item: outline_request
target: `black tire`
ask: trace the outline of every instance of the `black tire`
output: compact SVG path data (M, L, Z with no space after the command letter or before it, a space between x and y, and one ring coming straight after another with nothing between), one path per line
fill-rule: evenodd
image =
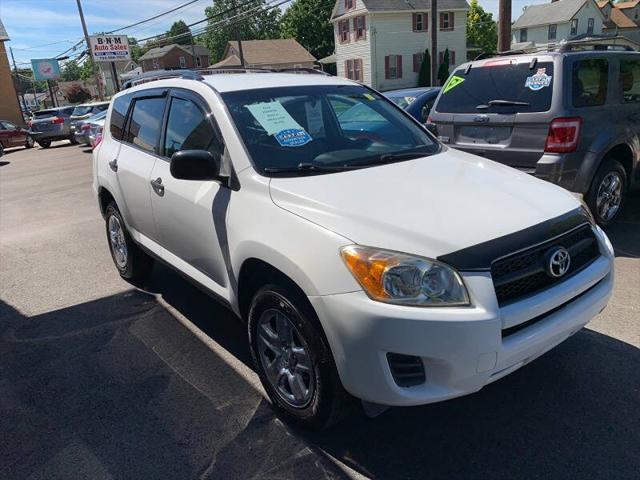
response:
M35 142L34 141L32 137L28 135L26 140L25 143L25 148L29 149L32 148L33 148Z
M107 239L112 259L122 278L131 281L142 281L146 279L151 271L154 263L153 259L136 245L133 241L127 230L123 219L115 203L111 202L108 206L105 212L105 224ZM126 248L124 256L125 260L123 264L119 263L113 244L110 237L110 227L111 217L114 217L121 227Z
M69 140L72 145L77 145L80 143L74 138L76 137L73 136L69 137Z
M41 145L39 146L45 149L49 148L51 145L51 140L45 139L41 139L43 140L38 140L38 144Z
M627 192L628 183L626 170L619 161L610 158L604 160L593 179L591 187L586 196L585 200L592 212L597 223L601 226L607 226L614 222L618 216L622 208ZM620 186L620 198L617 210L612 216L604 215L602 209L598 208L598 196L599 192L604 186L605 179L610 178L610 174L619 178Z
M3 156L5 152L4 151L4 147L2 143L0 141L0 157L2 157Z
M274 284L268 284L261 288L254 297L248 315L248 326L251 351L256 370L276 412L285 420L306 428L317 430L328 428L344 418L352 409L356 400L345 391L340 381L330 349L327 344L317 317L306 299L294 289ZM308 404L296 407L287 402L276 389L269 379L259 353L258 326L263 313L274 310L284 313L295 327L296 335L301 336L306 344L314 373L313 392Z

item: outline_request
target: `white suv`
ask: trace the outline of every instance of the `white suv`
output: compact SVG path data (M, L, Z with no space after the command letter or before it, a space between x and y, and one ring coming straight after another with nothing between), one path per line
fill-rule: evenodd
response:
M105 221L109 246L120 275L129 280L147 275L154 259L162 260L210 292L246 321L255 367L276 410L288 418L316 429L333 423L359 398L370 416L388 406L427 404L471 393L521 367L578 331L606 306L613 284L613 249L578 198L559 187L491 161L445 147L403 111L375 91L349 80L312 74L240 73L154 80L117 94L109 108L102 142L94 150L94 186Z

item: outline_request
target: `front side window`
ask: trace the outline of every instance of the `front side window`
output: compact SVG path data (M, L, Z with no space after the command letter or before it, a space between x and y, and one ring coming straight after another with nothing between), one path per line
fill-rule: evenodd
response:
M624 103L640 103L640 60L628 59L630 60L622 59L620 61L620 86Z
M578 19L572 19L571 23L570 32L571 35L577 35L578 27Z
M589 34L593 34L594 32L594 18L589 18L588 20L588 24L587 33Z
M214 130L204 112L192 101L179 98L172 98L168 116L165 139L165 146L164 155L170 158L175 152L183 150L206 150L219 155L221 151L219 137Z
M398 161L425 156L439 151L439 147L426 132L380 95L361 86L351 85L329 85L323 86L285 87L229 92L222 95L236 126L257 170L269 174L306 172L311 173L328 173L343 169L366 167L395 160L390 155L402 154Z
M580 107L599 106L604 104L606 100L608 84L608 61L601 59L589 59L577 61L573 64L572 81L572 102L574 107Z
M129 120L126 138L127 142L137 146L142 149L154 153L158 153L159 142L162 120L166 101L165 97L155 97L153 98L142 98L135 100L130 120Z
M548 28L548 39L551 40L555 40L557 36L557 25L555 24L550 24Z

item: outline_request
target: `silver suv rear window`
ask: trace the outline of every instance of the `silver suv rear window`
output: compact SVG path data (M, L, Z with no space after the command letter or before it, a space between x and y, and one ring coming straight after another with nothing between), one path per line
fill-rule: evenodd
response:
M550 110L553 90L553 62L537 62L532 70L529 63L513 63L507 60L490 60L482 66L473 66L466 74L464 69L457 70L444 86L436 107L436 111L442 113L475 113L488 112L492 113L543 112ZM504 102L495 102L491 105L492 100L521 103L517 105L510 105Z

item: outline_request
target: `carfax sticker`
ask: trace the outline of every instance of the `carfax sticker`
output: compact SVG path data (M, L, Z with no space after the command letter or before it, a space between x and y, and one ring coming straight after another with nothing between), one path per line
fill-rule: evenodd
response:
M277 141L282 147L295 147L302 146L308 143L312 140L311 136L303 129L299 128L292 129L283 130L277 133L274 137Z
M546 74L546 68L539 68L534 76L527 77L525 83L525 88L528 88L533 91L538 91L545 87L549 87L551 85L552 77Z

